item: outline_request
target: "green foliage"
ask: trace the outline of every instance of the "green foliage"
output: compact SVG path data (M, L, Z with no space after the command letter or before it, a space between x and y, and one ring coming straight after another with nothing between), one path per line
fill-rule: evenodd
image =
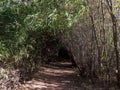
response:
M8 60L15 60L20 60L25 57L27 58L31 57L33 59L35 53L38 48L41 48L44 43L46 39L45 37L46 35L50 35L55 36L56 34L56 32L58 32L61 30L69 30L72 25L75 19L74 17L75 17L82 12L82 11L86 5L84 0L62 0L64 1L56 0L31 0L24 2L26 1L23 2L19 0L1 0L0 3L0 61L5 62ZM10 64L11 61L9 61Z

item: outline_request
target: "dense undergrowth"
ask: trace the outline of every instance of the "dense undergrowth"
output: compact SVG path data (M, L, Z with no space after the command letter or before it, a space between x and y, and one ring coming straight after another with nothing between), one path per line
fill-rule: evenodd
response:
M96 80L94 77L101 80L105 83L107 82L107 89L112 82L113 81L120 83L119 54L120 48L119 50L120 45L119 38L120 33L119 32L119 13L120 6L119 8L120 1L118 0L114 1L110 0L90 0L92 1L86 0L0 0L0 67L5 69L5 73L11 71L6 68L11 68L18 69L19 76L17 76L21 78L18 81L22 78L22 79L26 77L25 75L32 72L38 68L42 65L44 61L49 63L49 59L53 55L57 55L59 48L65 46L68 51L73 54L73 58L79 70L80 75L84 77L90 77L94 84ZM5 80L4 79L5 74L1 74L1 80ZM9 78L9 74L8 75Z
M0 3L0 65L1 63L0 67L8 68L13 67L16 69L18 69L22 76L20 77L25 78L24 74L30 73L31 72L40 67L41 63L42 62L43 62L44 57L43 53L40 52L45 51L44 48L47 48L47 44L50 40L52 43L52 41L57 43L57 34L65 30L69 30L72 25L73 21L72 21L77 14L79 10L78 11L76 7L78 3L80 5L85 2L81 2L77 3L71 0L69 1L65 0L65 1L54 0L48 1L50 0L32 0L28 1L14 0L1 0ZM69 13L71 12L67 10L68 5L67 4L73 4L74 6L70 9L74 10L73 13ZM7 73L7 69L5 69L6 71ZM81 5L80 8L82 8ZM66 10L65 8L66 6Z
M54 1L49 2L49 0L44 1L44 0L38 1L40 0L23 1L23 2L19 0L10 0L12 1L6 0L1 0L0 3L0 58L1 62L7 63L8 64L12 64L11 60L12 62L16 61L16 62L22 59L23 58L30 58L37 57L32 54L34 53L41 49L44 45L46 41L51 38L51 40L57 39L56 38L57 33L61 31L61 30L65 30L69 29L72 25L73 21L72 23L73 17L75 17L76 16L78 12L77 10L74 10L75 13L74 14L70 14L69 11L66 10L63 7L67 7L68 6L64 3L67 3L67 1ZM73 7L70 9L75 9L77 5L76 4L83 4L80 2L81 3L76 3L72 1L68 1L68 3L69 4L73 3L74 7ZM62 8L61 6L61 5L63 6Z

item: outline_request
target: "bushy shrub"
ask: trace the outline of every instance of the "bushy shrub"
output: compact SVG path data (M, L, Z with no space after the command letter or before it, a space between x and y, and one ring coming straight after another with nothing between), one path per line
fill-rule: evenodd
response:
M26 62L34 67L34 66L36 62L35 60L41 61L41 51L46 42L51 37L55 37L50 39L56 39L56 37L59 33L60 32L64 30L69 30L71 27L73 23L77 18L76 16L81 12L84 4L83 1L79 2L77 0L73 1L72 0L68 1L68 0L63 1L55 0L50 1L48 0L29 0L24 1L20 0L1 0L0 3L0 62L3 63L5 64L3 65L13 65L13 64L17 65L18 62L22 61L26 61Z
M12 70L8 69L0 68L0 89L3 90L14 90L12 89L17 90L18 90L20 83L19 82L20 76L18 71L16 70L14 70L10 69Z

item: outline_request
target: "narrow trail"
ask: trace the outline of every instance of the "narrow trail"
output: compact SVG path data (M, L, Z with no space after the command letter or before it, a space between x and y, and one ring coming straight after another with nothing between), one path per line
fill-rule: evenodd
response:
M103 87L105 86L101 86L104 84L100 83L95 83L94 86L91 82L91 79L83 78L77 75L76 69L71 66L73 65L69 62L62 61L64 62L52 62L49 64L42 66L40 70L32 75L31 76L32 79L28 81L27 81L22 85L22 89L19 90L107 90L107 89ZM112 89L108 89L111 90L118 90L120 89L110 88Z
M40 68L42 69L40 70L36 73L33 76L32 74L33 79L29 81L25 82L24 86L25 88L24 90L85 90L87 89L83 89L83 86L82 89L81 88L81 84L80 83L79 78L75 72L74 68L72 68L72 66L70 62L59 62L55 63L51 63L50 65L46 65Z

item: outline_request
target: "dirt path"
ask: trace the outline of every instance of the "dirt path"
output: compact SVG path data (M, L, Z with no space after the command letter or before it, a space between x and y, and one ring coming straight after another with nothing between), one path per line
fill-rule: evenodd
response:
M52 62L51 64L43 66L40 70L32 75L31 74L32 80L24 82L26 83L22 85L22 89L19 90L107 90L109 89L104 88L104 86L100 86L104 84L102 83L96 83L93 85L90 80L92 79L88 78L90 79L80 78L81 77L77 75L77 74L75 70L72 66L71 63L67 62L60 62L54 63ZM113 87L112 86L109 90L119 90L119 89Z
M25 90L86 90L82 88L82 89L80 88L81 86L80 82L79 84L79 79L76 73L75 72L74 68L71 67L71 63L67 62L58 62L60 63L56 62L58 63L52 63L52 64L41 67L41 70L33 75L32 74L33 79L29 81L27 81L24 85L25 89L26 88Z

